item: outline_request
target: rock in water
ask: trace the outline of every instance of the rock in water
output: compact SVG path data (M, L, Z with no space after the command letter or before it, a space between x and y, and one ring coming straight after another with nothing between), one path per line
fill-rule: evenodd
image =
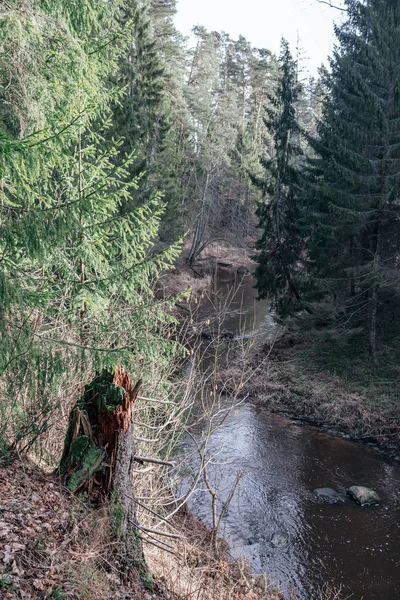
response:
M250 272L247 267L243 266L239 266L241 267L238 267L237 272L238 275L249 275L250 273Z
M314 494L316 495L318 499L325 503L330 504L345 504L346 498L345 494L338 492L334 489L325 487L326 488L318 488L314 490Z
M369 488L361 486L352 486L347 490L347 494L361 506L379 504L381 500L377 493L373 490Z
M278 531L274 533L273 534L271 538L271 543L273 547L280 547L285 546L288 542L289 539L287 534L283 532L279 531Z

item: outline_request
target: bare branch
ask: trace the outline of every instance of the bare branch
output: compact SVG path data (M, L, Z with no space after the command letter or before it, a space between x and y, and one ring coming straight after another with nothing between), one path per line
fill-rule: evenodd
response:
M348 12L346 8L340 7L333 4L332 5L332 0L316 0L318 3L327 5L330 7L343 12Z
M145 457L137 455L135 455L134 458L135 461L141 463L147 462L148 463L156 464L173 467L175 466L175 462L165 461L150 457Z
M148 397L140 396L136 397L140 400L143 400L158 403L163 404L176 405L176 403L172 401L162 400L157 399Z
M175 534L165 532L145 527L136 523L135 522L135 527L145 532L145 533L149 533L157 535L165 536L166 537L176 539L180 539L178 540L184 539L183 536Z

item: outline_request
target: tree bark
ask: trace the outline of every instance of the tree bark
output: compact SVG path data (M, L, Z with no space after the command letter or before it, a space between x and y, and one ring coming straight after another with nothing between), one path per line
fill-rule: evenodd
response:
M379 284L378 280L380 259L380 218L374 228L374 246L375 244L372 276L373 278L372 286L369 325L369 352L374 362L377 362L376 347L376 336L377 314L378 300Z
M199 247L201 246L206 225L208 208L206 203L207 197L210 178L210 174L211 173L207 172L206 179L203 192L202 201L199 213L195 223L193 240L192 243L187 260L187 264L191 266L196 258L199 254Z
M133 470L135 455L133 416L133 407L141 386L140 379L134 386L132 379L121 367L117 367L115 375L105 370L86 386L84 395L78 400L71 413L63 454L58 471L67 487L74 493L86 492L90 498L98 503L111 502L111 516L114 535L123 542L124 558L127 563L141 566L145 568L140 537L137 532L136 504L134 499Z

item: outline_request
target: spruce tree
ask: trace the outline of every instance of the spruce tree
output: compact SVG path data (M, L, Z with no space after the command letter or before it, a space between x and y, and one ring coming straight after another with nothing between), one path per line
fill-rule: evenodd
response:
M397 257L400 173L400 105L399 82L400 60L400 2L396 0L347 0L347 20L336 32L339 44L331 62L331 73L327 78L328 98L313 146L318 155L310 164L306 197L308 217L313 229L309 241L310 274L309 295L310 300L330 299L343 325L366 326L371 354L376 355L376 324L383 295L397 296L399 291L396 281Z
M121 56L117 73L112 83L125 91L123 97L117 101L113 108L114 120L114 135L119 138L123 138L123 152L130 153L135 152L136 158L131 167L131 173L133 177L144 174L144 180L141 189L142 201L147 201L151 193L149 182L156 152L160 144L166 124L163 112L163 101L165 78L165 71L158 55L147 6L142 4L137 0L128 0L125 4L120 22L127 38L126 50ZM135 197L137 204L140 195L136 193Z
M296 65L291 55L287 41L282 40L279 60L281 75L275 96L271 98L272 107L267 110L267 116L264 120L266 127L273 139L273 148L271 156L265 155L260 159L265 172L262 178L252 175L252 181L263 191L264 200L258 204L257 213L262 234L255 247L261 252L254 257L257 263L255 273L257 281L256 286L260 298L273 298L281 313L287 312L293 305L302 306L298 280L298 270L303 244L303 239L300 223L300 210L297 190L298 178L298 161L301 154L300 141L300 132L296 117L296 105L300 88L297 82Z
M145 372L168 358L174 346L160 335L160 328L168 318L163 310L165 303L155 301L152 288L159 271L167 267L177 255L177 248L155 253L153 247L162 213L159 196L155 193L144 206L126 211L120 209L138 190L138 180L130 176L134 157L121 152L122 140L110 140L110 106L116 94L109 87L110 76L116 67L117 49L104 49L122 33L113 13L107 22L112 29L100 32L105 8L111 9L111 4L99 1L98 22L93 17L94 3L83 3L78 7L63 3L42 3L49 12L26 13L33 18L34 32L20 33L27 46L42 54L40 62L47 60L49 71L36 71L30 62L23 74L27 81L12 80L7 91L11 108L3 112L0 135L0 335L1 422L0 437L30 443L46 429L49 417L56 411L55 398L74 375L85 381L94 369L113 368L119 362L129 369ZM47 26L71 48L79 48L81 54L72 56L68 76L64 78L60 63L65 59L64 43L51 49L46 44ZM2 26L7 33L3 46L13 47L17 17L11 12L2 14ZM44 86L43 95L50 100L36 112L31 111L31 97L39 83ZM11 72L18 67L14 54L2 57L3 68ZM11 103L13 96L23 99L18 108Z

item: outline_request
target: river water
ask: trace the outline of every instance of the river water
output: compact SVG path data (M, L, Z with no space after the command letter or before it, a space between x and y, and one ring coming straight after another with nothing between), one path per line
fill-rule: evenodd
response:
M234 405L219 428L212 434L207 451L212 462L208 469L210 479L218 492L218 510L222 508L240 472L240 482L221 522L220 533L229 541L233 557L246 557L252 570L266 575L270 583L282 587L288 598L292 589L300 600L319 600L323 585L342 589L343 598L358 600L400 600L400 464L371 448L323 432L316 428L279 415L274 415L249 403ZM240 338L257 335L260 342L276 335L276 326L265 302L253 302L255 294L251 277L242 278L240 284L227 272L222 272L217 280L215 292L202 306L199 317L213 319L214 314L225 298L230 297L230 305L225 310L224 328L237 331ZM360 507L350 502L344 506L320 504L311 492L318 487L332 487L342 492L352 485L364 485L377 491L383 501L380 507ZM193 438L183 438L180 451L186 455L186 479L182 488L188 487L200 464L194 445L201 442L203 433L199 430ZM196 515L211 526L211 497L202 484L188 502ZM206 366L213 354L212 343L204 361ZM219 359L225 361L228 344Z

